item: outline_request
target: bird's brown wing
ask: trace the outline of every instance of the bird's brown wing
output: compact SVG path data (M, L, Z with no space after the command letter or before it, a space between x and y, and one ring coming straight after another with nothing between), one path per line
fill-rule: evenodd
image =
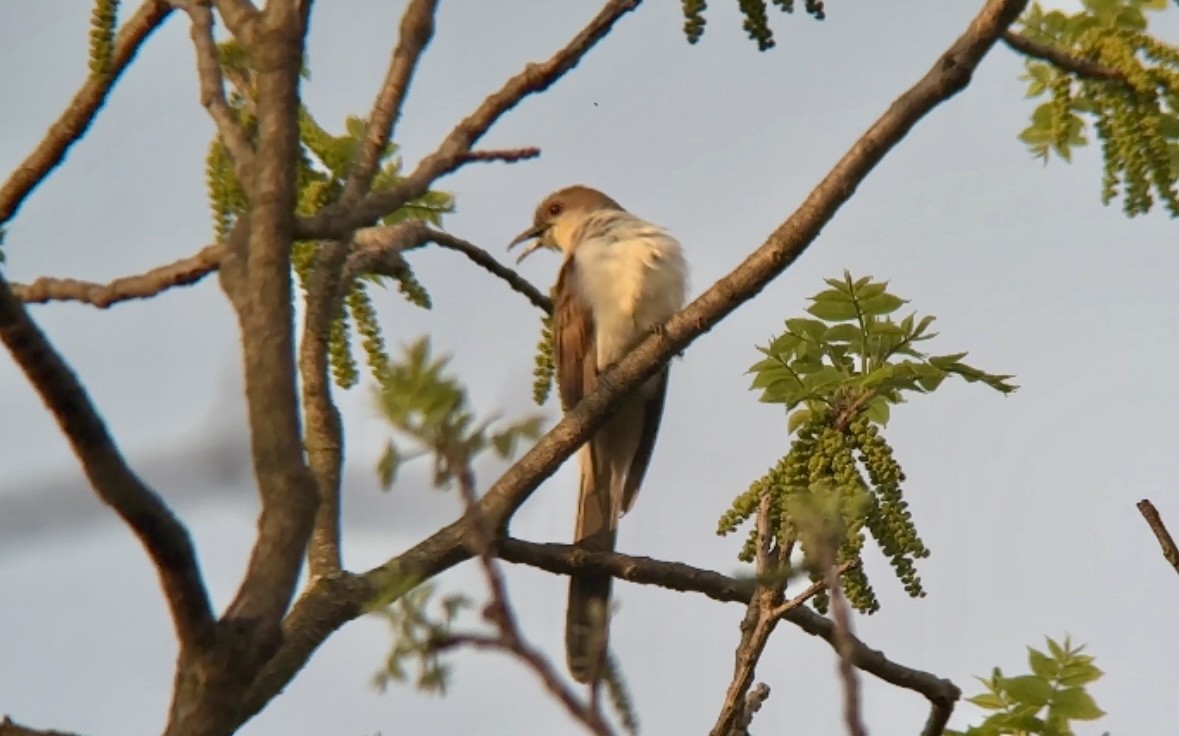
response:
M579 297L574 260L567 257L559 273L554 295L554 315L553 319L554 353L558 386L564 411L571 411L581 399L595 389L597 373L593 318L589 309Z

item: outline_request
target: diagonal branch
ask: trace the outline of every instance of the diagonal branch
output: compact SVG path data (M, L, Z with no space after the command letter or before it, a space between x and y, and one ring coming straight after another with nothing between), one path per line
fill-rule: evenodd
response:
M507 81L501 89L487 97L475 111L457 125L432 154L425 157L411 174L394 187L367 195L354 206L341 204L326 208L318 214L300 221L297 229L299 237L307 239L348 239L353 230L369 225L415 198L422 196L437 179L453 171L464 163L470 150L499 118L526 97L544 91L579 63L588 51L609 32L620 18L637 7L642 0L609 0L600 12L563 48L545 62L530 64L521 72Z
M1179 571L1179 549L1156 509L1151 501L1145 499L1137 503L1137 507L1159 542L1164 557L1178 573Z
M1010 48L1018 53L1050 63L1060 69L1088 79L1128 84L1128 80L1122 72L1116 69L1074 56L1067 51L1049 44L1038 42L1013 31L1007 30L1001 36L1002 41Z
M103 502L112 507L132 529L143 545L157 570L170 610L177 636L183 646L206 647L213 635L214 620L191 540L186 529L157 494L153 491L129 468L80 382L27 313L4 279L0 275L0 338L54 416L79 460L90 483Z
M533 284L509 267L503 265L486 251L471 243L444 232L434 230L430 230L428 234L429 239L438 245L464 254L473 262L507 283L510 288L526 297L532 304L546 313L552 313L551 299L542 293Z
M173 9L165 0L146 0L124 24L116 36L108 74L88 78L75 95L68 106L33 151L12 173L0 188L0 224L9 222L34 188L42 182L51 170L61 163L70 147L83 136L116 83L149 35L164 22Z
M663 329L648 337L599 380L598 389L586 397L491 487L480 501L480 510L498 527L503 527L534 490L599 427L615 404L722 319L753 297L806 250L820 231L885 155L928 113L967 86L976 67L1001 34L1023 11L1027 0L988 0L978 15L922 79L897 99L851 148L794 213L740 265L667 322ZM471 556L463 541L469 525L460 519L359 578L352 576L323 581L303 594L284 623L284 644L253 683L241 716L247 719L285 685L329 633L356 616L378 595L397 594L407 579L426 580ZM584 46L571 45L577 55L554 67L553 63L531 67L482 104L479 110L460 125L440 150L422 162L398 197L417 196L431 180L430 173L446 171L450 161L475 141L468 129L479 134L514 101L502 99L506 91L524 94L550 85L564 64L570 64L614 23L610 13L621 14L633 6L609 3L605 11L608 22L594 33L581 32ZM368 199L369 204L346 216L328 212L301 223L301 235L328 235L363 224L384 213L387 202ZM816 623L800 607L789 616L818 634L831 624L821 616ZM954 695L946 701L951 708L958 691L949 684ZM854 656L870 659L865 648Z
M435 15L438 0L413 0L407 7L401 19L399 40L394 52L384 82L374 102L367 126L343 192L343 201L351 202L369 191L382 153L390 141L419 59L433 36Z
M234 161L235 174L247 191L251 191L249 183L253 165L254 150L234 111L230 107L225 97L222 69L214 39L213 15L207 0L172 0L174 5L182 8L190 17L192 23L191 36L196 53L201 103L208 111L215 124L220 139Z

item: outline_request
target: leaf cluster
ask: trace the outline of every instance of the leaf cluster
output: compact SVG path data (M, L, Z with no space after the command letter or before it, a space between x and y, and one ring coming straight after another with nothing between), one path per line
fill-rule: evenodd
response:
M743 19L743 27L749 38L757 44L759 51L767 51L776 45L773 32L769 25L768 9L765 0L737 0ZM684 21L683 30L689 43L694 44L700 40L705 30L706 22L704 14L707 8L707 0L681 0ZM823 0L804 0L804 11L816 20L824 20L826 16ZM794 0L772 0L772 4L784 13L793 14L795 5Z
M1104 167L1101 201L1107 204L1122 195L1124 210L1129 217L1149 212L1157 198L1173 216L1179 216L1179 196L1175 185L1179 176L1179 49L1148 34L1148 12L1166 9L1167 0L1084 0L1082 10L1070 14L1058 10L1046 11L1035 2L1021 20L1021 34L1072 56L1120 72L1124 82L1083 77L1043 61L1028 59L1024 78L1028 83L1028 97L1048 97L1032 112L1031 123L1019 136L1034 154L1047 162L1052 153L1069 162L1073 149L1087 144L1086 129L1091 123L1102 144Z
M1041 736L1073 736L1071 721L1089 721L1098 719L1105 715L1084 687L1100 678L1104 673L1093 664L1094 658L1083 653L1084 647L1072 645L1066 636L1062 644L1047 637L1047 653L1028 646L1028 661L1031 673L1008 678L997 666L989 679L978 678L987 691L967 701L992 713L982 724L970 727L964 732L946 730L947 736L1022 736L1034 734Z
M911 314L897 321L892 315L908 302L889 292L887 283L866 277L855 279L846 271L841 279L826 279L827 288L812 297L807 317L787 319L784 332L759 349L765 357L752 366L752 389L761 391L761 401L785 405L788 412L787 432L795 435L785 456L737 498L718 523L718 534L731 534L754 515L763 497L770 496L770 519L779 549L800 545L813 580L821 577L820 560L828 558L824 546L835 546L835 562L860 561L867 534L872 535L910 596L925 595L914 562L930 555L917 531L901 488L906 477L882 431L890 416L891 407L904 402L906 394L933 392L950 375L987 385L1005 394L1015 390L1009 376L988 373L964 363L965 352L934 356L919 350L920 345L936 336L930 330L934 317ZM849 602L860 611L873 612L880 607L861 563L850 568L843 583ZM754 558L757 531L752 529L739 557L747 562ZM827 601L821 594L813 601L823 611Z
M338 385L348 389L359 381L359 368L352 349L352 333L358 333L367 364L375 377L390 361L368 290L374 285L383 286L392 278L403 297L425 310L431 307L430 295L416 277L408 262L399 253L378 273L367 273L347 284L342 308L333 324L329 345L333 375ZM304 105L299 108L300 159L297 174L297 215L308 216L338 201L366 131L366 120L349 115L340 135L331 134L317 122ZM229 151L217 137L211 143L206 160L206 183L217 239L224 239L238 217L249 208L244 186L238 181ZM224 76L233 85L228 100L249 140L256 142L253 75L248 52L233 40L218 45L218 53ZM409 220L422 220L439 227L443 215L455 209L452 195L432 189L380 220L380 224L390 225ZM396 187L403 179L396 145L389 143L380 156L371 188L375 191ZM312 241L295 242L291 262L304 290L321 254L322 244Z
M449 638L460 613L473 605L470 599L460 594L454 594L435 599L436 587L427 582L411 590L375 614L385 619L392 631L394 643L388 655L383 669L374 676L373 683L383 693L392 682L405 683L410 681L410 670L413 669L413 682L419 690L445 695L450 673L450 665L442 660L436 642ZM431 604L436 600L438 605L431 612Z
M428 338L421 338L406 348L401 360L391 363L377 377L376 397L379 411L398 433L415 445L408 454L391 438L378 464L378 474L386 490L395 482L398 470L405 461L421 455L429 455L433 461L433 483L438 488L446 487L455 479L455 474L485 450L491 450L502 459L511 459L521 440L535 440L542 432L543 418L535 414L495 428L499 418L496 414L480 421L470 408L466 390L447 370L448 357L432 358Z

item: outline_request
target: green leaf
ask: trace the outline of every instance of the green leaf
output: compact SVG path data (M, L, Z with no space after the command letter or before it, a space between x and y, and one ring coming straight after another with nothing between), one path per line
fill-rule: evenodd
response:
M875 396L866 406L864 412L865 416L871 421L881 426L886 426L890 418L890 405L886 398L882 396Z
M787 427L788 433L794 433L802 426L809 422L812 416L812 411L808 408L804 407L796 410L789 414L787 421Z
M850 301L817 300L807 308L807 312L823 320L831 322L845 322L858 319L859 314L854 303Z
M389 491L395 482L397 473L402 460L401 456L393 441L387 442L385 450L379 459L377 469L380 482L383 490Z
M894 312L908 302L894 295L886 293L880 294L860 301L859 305L861 310L865 316L878 316Z
M787 329L792 333L796 335L808 338L815 342L821 342L824 340L828 330L828 326L821 321L802 318L794 318L786 320Z
M1073 720L1096 720L1106 714L1098 707L1092 697L1081 687L1073 687L1055 693L1052 697L1052 711L1061 716Z
M1039 706L1047 704L1052 697L1053 691L1051 683L1044 678L1034 675L1027 675L1002 679L1002 687L1011 698L1020 703Z
M967 699L967 701L981 708L989 710L997 710L1006 707L1005 701L1000 697L996 695L988 693L984 693Z
M1047 655L1031 647L1028 647L1028 658L1029 664L1033 673L1038 676L1050 680L1055 679L1060 668L1059 664Z
M1088 662L1074 662L1060 668L1059 677L1060 684L1068 687L1081 686L1097 680L1104 674L1100 669Z
M845 342L855 346L861 345L863 338L863 332L857 324L849 323L842 323L830 327L826 332L825 339L828 343L835 342Z

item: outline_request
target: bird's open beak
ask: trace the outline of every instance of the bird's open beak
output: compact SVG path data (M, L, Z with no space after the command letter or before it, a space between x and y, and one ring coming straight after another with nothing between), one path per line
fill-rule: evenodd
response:
M545 225L535 225L516 236L508 246L508 250L523 242L530 240L535 240L525 248L517 259L517 263L522 262L525 258L538 249L544 246L543 235L546 229Z

